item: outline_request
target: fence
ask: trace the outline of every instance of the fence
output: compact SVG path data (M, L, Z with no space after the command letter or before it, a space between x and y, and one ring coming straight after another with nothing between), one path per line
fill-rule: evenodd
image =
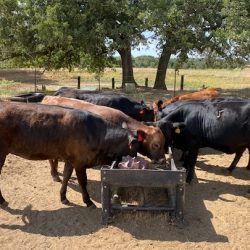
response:
M71 72L66 70L50 71L44 71L41 69L0 69L0 97L6 97L26 92L41 91L52 92L63 86L73 87L76 88L80 86L81 89L92 90L101 88L102 89L109 88L109 89L121 87L122 77L122 72L120 68L116 69L109 69L105 70L104 74L97 76L88 72L76 69ZM186 70L180 69L178 74L174 74L177 72L173 69L167 70L166 84L169 91L173 96L174 85L176 86L176 90L179 91L182 86L185 91L195 91L203 87L214 87L223 89L223 92L229 95L235 95L245 97L250 97L250 69L248 68L242 70ZM134 68L134 78L139 86L144 86L153 87L157 69L151 68ZM80 77L80 85L79 83L79 76ZM150 87L148 91L152 90Z

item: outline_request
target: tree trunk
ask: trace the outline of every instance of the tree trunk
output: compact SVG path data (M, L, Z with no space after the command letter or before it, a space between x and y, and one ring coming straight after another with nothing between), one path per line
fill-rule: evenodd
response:
M165 46L164 46L159 60L156 77L154 85L155 90L156 89L162 89L166 90L167 89L165 81L167 70L168 65L171 55L171 51Z
M123 89L125 87L125 83L134 83L137 87L137 85L134 78L133 69L132 61L131 48L122 48L124 49L119 49L118 52L119 53L121 57L122 67L122 85Z

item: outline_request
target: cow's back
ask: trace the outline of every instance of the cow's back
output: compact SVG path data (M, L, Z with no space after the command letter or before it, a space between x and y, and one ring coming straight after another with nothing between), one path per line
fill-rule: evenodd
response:
M106 124L101 118L95 117L87 112L66 108L36 104L4 103L0 109L0 130L1 144L8 153L12 153L28 159L49 159L56 156L63 159L76 155L73 151L74 149L81 150L86 153L90 153L99 147L101 138L105 137L106 128Z
M250 101L244 100L231 99L226 101L224 100L216 102L214 101L209 101L193 103L187 103L179 107L163 119L169 120L173 122L185 122L184 139L186 134L190 135L186 138L192 137L200 147L211 147L228 153L235 152L235 149L239 147L247 147L250 143ZM184 145L187 142L183 142Z
M86 101L94 104L99 105L110 107L121 111L131 117L137 120L142 121L154 121L154 115L153 110L148 107L144 104L139 103L117 93L109 91L87 91L62 87L56 92L55 92L54 96L58 96L72 98Z

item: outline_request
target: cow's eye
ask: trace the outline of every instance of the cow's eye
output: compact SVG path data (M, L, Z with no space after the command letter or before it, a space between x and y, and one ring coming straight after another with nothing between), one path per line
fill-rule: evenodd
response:
M154 150L158 150L160 147L160 145L155 143L154 144L153 142L152 147Z

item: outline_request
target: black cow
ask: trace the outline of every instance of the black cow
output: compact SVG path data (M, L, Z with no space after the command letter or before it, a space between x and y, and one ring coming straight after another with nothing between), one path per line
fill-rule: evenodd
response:
M216 98L212 98L204 100L190 100L178 101L171 104L167 106L163 109L161 110L159 109L155 116L157 120L159 120L168 115L179 107L183 106L187 104L194 104L194 105L198 103L213 103L224 102L233 101L248 100L240 97L218 97ZM236 154L235 157L230 166L228 169L229 172L232 172L235 168L237 164L240 159L239 155ZM184 160L187 152L183 152L182 157L181 155L181 160ZM248 149L249 153L249 162L250 160L250 152ZM165 147L168 148L168 145ZM170 125L166 126L169 127L169 126Z
M60 96L77 99L84 100L91 103L99 105L111 107L119 110L131 117L139 121L154 121L154 113L152 109L145 105L146 104L142 101L139 103L131 100L126 97L110 91L87 91L63 87L54 93L55 96Z
M210 147L229 154L236 153L235 158L229 168L231 171L234 169L246 148L250 149L250 101L247 99L227 98L219 100L211 100L191 102L185 102L185 105L180 105L176 109L171 111L167 116L156 122L156 125L164 131L166 126L170 122L180 122L185 124L185 128L179 133L173 135L173 141L175 147L187 152L187 155L184 162L184 165L188 171L187 178L187 183L192 180L194 173L194 168L198 154L198 149L204 147ZM250 170L250 159L246 168Z
M128 130L122 128L107 122L98 116L89 112L55 106L50 106L38 104L6 103L0 104L0 173L6 157L10 153L27 159L36 160L61 159L65 161L65 168L62 185L60 192L62 202L67 204L66 192L67 184L74 167L76 172L77 178L82 190L83 200L89 208L94 205L90 198L86 188L87 182L86 168L104 164L109 164L116 159L120 160L122 156L128 155L135 156L137 152L137 142ZM0 204L6 203L0 191Z

